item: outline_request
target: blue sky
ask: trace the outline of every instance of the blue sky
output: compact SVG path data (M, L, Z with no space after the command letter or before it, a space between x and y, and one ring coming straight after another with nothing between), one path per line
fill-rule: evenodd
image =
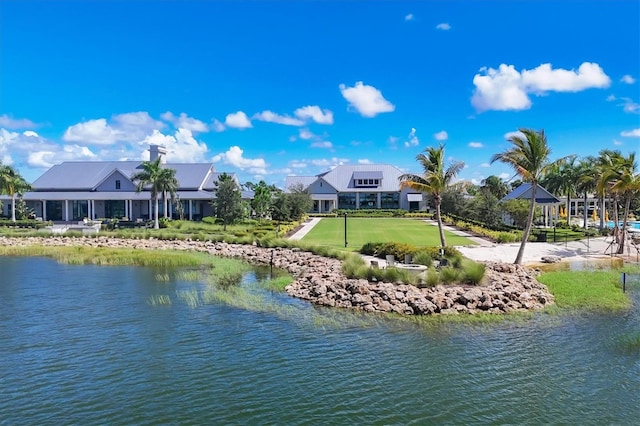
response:
M640 150L640 1L616 1L355 1L148 1L60 1L2 0L0 7L0 162L13 165L31 182L53 164L75 160L147 159L150 142L167 146L169 162L214 162L217 171L236 172L241 182L262 180L282 187L286 175L315 175L339 164L388 163L412 173L420 172L414 157L427 147L445 143L448 158L467 163L459 178L477 183L490 174L510 178L514 173L503 164L488 164L492 155L508 148L505 136L521 127L545 129L554 159L570 154L595 155L603 148L622 150L624 154Z

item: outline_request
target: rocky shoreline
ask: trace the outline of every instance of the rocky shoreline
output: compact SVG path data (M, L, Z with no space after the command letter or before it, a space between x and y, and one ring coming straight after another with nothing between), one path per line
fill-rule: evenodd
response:
M256 265L270 265L288 271L294 278L294 282L285 288L289 295L321 305L357 309L369 312L391 312L409 315L472 313L484 312L501 313L541 309L554 303L554 299L545 286L536 280L537 271L518 265L488 262L484 284L477 286L438 286L430 288L420 288L410 285L369 281L361 279L348 279L343 275L340 260L323 257L296 249L276 248L263 248L255 246L211 242L147 239L119 239L107 237L38 237L14 238L0 237L1 246L76 246L122 248L157 250L182 250L204 252L214 255L243 259Z

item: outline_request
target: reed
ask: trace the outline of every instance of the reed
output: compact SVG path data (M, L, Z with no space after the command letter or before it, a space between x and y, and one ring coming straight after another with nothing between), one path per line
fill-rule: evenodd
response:
M167 295L150 295L148 299L148 303L152 306L167 306L172 304L170 297Z
M277 292L281 292L284 291L285 287L293 282L293 278L290 276L281 276L273 279L265 280L259 282L260 287L266 290Z

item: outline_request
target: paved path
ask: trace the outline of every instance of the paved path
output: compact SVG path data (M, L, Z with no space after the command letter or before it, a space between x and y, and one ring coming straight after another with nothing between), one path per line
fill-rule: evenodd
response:
M300 229L293 234L293 235L288 238L291 240L300 240L316 225L320 222L321 218L310 218L302 224Z

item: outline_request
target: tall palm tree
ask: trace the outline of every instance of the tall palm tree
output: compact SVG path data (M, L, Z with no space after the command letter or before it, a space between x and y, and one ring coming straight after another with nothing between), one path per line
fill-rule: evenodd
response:
M568 157L566 161L555 164L549 168L549 170L540 183L546 189L557 195L562 195L566 196L567 217L567 223L571 225L571 198L577 194L577 188L578 171L576 162L577 156L573 155Z
M513 146L502 153L494 154L491 159L491 163L498 161L505 163L512 167L516 173L523 181L531 184L531 198L528 216L523 234L523 238L514 263L521 264L524 253L525 246L529 236L533 220L535 209L536 190L541 179L553 164L558 164L560 160L553 163L549 162L550 149L548 145L544 130L537 131L523 128L507 139Z
M601 194L608 194L611 200L613 227L613 236L615 241L619 242L620 237L619 218L619 211L618 207L619 201L619 191L614 191L612 188L619 176L621 171L624 166L624 159L620 151L617 151L605 149L600 151L597 161L598 172L600 175L597 185L597 191Z
M161 168L160 170L158 187L162 190L162 194L164 206L164 217L167 218L168 216L168 202L170 199L172 203L176 203L179 184L175 175L177 170L169 168Z
M611 189L612 193L617 195L624 200L624 206L622 232L620 233L619 244L617 254L624 254L624 247L626 234L625 230L628 224L628 219L631 201L632 199L640 189L640 177L637 172L638 165L635 159L635 152L631 152L628 157L621 156L618 170L610 170L602 178L611 184Z
M408 174L404 174L399 177L400 185L401 189L409 188L432 196L436 211L436 218L438 225L440 238L442 248L446 247L446 243L441 216L442 193L449 187L456 176L464 167L464 162L455 162L446 167L445 164L445 148L442 143L437 147L427 147L424 152L417 155L416 159L420 164L423 170L422 175Z
M131 176L133 182L137 181L136 192L141 192L144 188L148 186L155 205L154 214L154 228L159 230L158 206L159 193L169 192L169 187L175 182L177 187L177 182L175 179L175 169L163 168L161 164L161 159L160 157L153 161L145 161L141 163L141 171Z
M591 193L596 192L599 176L596 165L596 159L590 156L581 160L577 166L577 171L576 190L584 195L584 206L583 215L584 217L583 226L585 230L588 225L587 221L588 215L587 200L588 202L588 194ZM603 203L600 212L600 218L602 222L605 216Z
M16 223L16 212L15 207L16 195L21 195L30 190L31 186L14 168L8 165L0 165L0 193L10 195L12 200L11 205L12 221Z

